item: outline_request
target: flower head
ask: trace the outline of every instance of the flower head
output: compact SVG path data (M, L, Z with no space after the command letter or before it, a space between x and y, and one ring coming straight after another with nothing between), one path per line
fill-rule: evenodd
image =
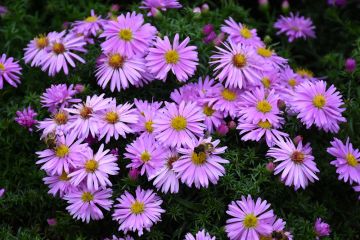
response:
M317 236L318 237L329 236L331 231L330 226L330 225L325 222L320 218L317 218L314 225L314 229Z
M78 103L82 100L78 99L72 97L77 93L72 84L68 87L66 84L62 84L54 85L52 83L51 87L47 88L45 92L42 94L41 98L41 102L43 107L47 107L50 112L54 112L55 110L62 109L65 107L67 107L71 104Z
M16 122L20 125L32 131L33 129L32 127L38 122L36 119L37 114L30 106L27 108L25 108L21 111L17 111L16 113L17 117L15 119Z
M348 58L347 60L346 58L345 65L345 69L347 72L351 72L355 71L356 67L356 60L353 58Z
M178 0L143 0L142 2L142 6L139 7L145 9L149 10L148 14L146 15L151 16L155 16L156 10L166 11L168 9L177 8L181 8L182 6L179 2Z
M44 57L48 54L49 49L48 48L50 41L50 40L58 34L57 32L51 32L46 35L47 34L41 34L36 37L28 43L27 47L23 50L25 50L24 56L24 60L27 64L31 62L31 66L40 66L42 62Z
M72 191L76 190L76 187L71 184L70 179L68 175L64 170L61 174L57 174L50 176L52 175L43 178L44 184L48 185L49 189L48 193L54 196L56 196L59 192L59 195L61 198L68 193Z
M70 117L67 111L63 110L60 110L53 113L52 114L50 118L46 118L42 121L38 121L38 126L37 126L39 130L42 130L42 139L50 134L54 134L58 135L63 134L67 134L70 128L69 127L73 121L73 118Z
M195 236L194 236L190 233L188 233L185 235L185 239L183 240L214 240L217 238L210 236L210 234L206 232L205 232L204 228L202 231L197 232Z
M103 30L103 27L106 22L106 20L102 19L101 16L96 15L94 10L92 9L90 13L90 16L87 17L83 20L78 20L74 22L72 26L74 32L82 34L85 36L91 36L95 37L97 34Z
M5 82L16 88L20 83L20 77L22 68L21 67L18 63L18 61L14 61L14 58L12 57L7 58L6 54L2 54L0 60L0 90L3 89L4 83Z

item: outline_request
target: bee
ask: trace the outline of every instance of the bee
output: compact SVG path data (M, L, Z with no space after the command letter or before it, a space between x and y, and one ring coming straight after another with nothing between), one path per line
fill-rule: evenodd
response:
M49 147L47 148L53 149L55 148L57 144L56 143L56 136L55 132L51 132L53 133L49 133L45 138L44 140L45 144Z
M287 235L286 236L285 232L281 231L273 231L272 234L272 238L275 240L287 240L289 239Z
M210 153L214 150L214 146L210 143L201 143L201 144L194 148L194 151L196 154L203 153L201 152L206 153Z

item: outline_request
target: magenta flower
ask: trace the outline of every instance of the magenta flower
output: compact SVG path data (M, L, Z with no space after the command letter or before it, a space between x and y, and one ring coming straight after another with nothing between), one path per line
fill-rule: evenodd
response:
M348 58L347 60L346 58L345 65L345 70L348 72L354 72L356 68L356 60L352 58Z
M200 108L195 103L191 102L181 102L178 106L174 103L165 103L165 106L162 111L162 114L159 114L154 120L154 133L155 137L158 141L166 146L173 147L178 147L182 146L191 145L194 138L203 136L204 132L205 125L202 123L205 117Z
M85 153L85 158L82 158L81 161L75 163L76 169L69 174L70 181L75 187L83 183L87 185L87 189L92 190L97 190L100 188L105 188L113 185L109 179L109 175L117 175L119 170L117 163L117 157L109 153L110 150L104 150L104 145L102 144L98 150L98 151L95 155L92 150Z
M42 164L41 168L50 174L53 175L57 174L60 175L65 171L66 173L70 173L70 169L72 169L76 167L75 163L80 161L85 158L85 155L89 148L87 144L82 144L80 140L76 140L76 135L72 133L67 134L69 135L57 137L56 146L53 148L42 151L36 152L39 158L36 164Z
M171 44L169 39L166 35L164 39L158 37L154 47L149 49L149 53L146 57L146 65L151 73L155 74L155 77L164 81L165 81L168 73L170 69L179 81L184 82L190 77L194 75L196 68L198 64L198 55L196 46L187 46L190 41L188 36L183 42L179 43L179 34L176 34L174 38L173 44Z
M149 177L155 173L158 169L162 167L163 163L166 159L167 153L166 149L156 142L152 135L143 135L138 137L135 141L125 147L126 152L124 155L124 157L132 161L125 167L130 168L137 168L135 169L141 168L140 172L142 176L145 174Z
M44 177L43 180L46 185L48 185L49 189L48 193L54 196L55 197L58 193L61 198L68 193L76 190L76 187L71 184L70 179L65 171L64 170L61 174L57 174L50 176Z
M51 87L47 88L40 98L41 98L41 102L43 107L47 107L50 112L54 112L55 110L62 109L65 107L67 107L71 104L78 103L82 100L78 99L72 97L77 93L72 84L69 87L65 84L61 84L53 85L52 83Z
M330 225L325 222L320 218L317 218L315 223L314 226L314 230L316 234L318 240L320 238L318 237L329 236L331 231L330 226Z
M70 128L71 123L73 122L73 118L70 118L70 117L67 111L63 110L59 110L59 111L53 113L51 117L50 118L46 118L42 121L38 121L38 126L37 126L39 130L42 130L42 138L54 133L58 135L63 134L67 134Z
M346 109L341 107L344 104L341 98L341 95L333 85L326 89L326 82L322 81L312 82L307 81L296 87L291 103L291 107L298 113L298 117L307 128L309 128L314 124L319 128L327 132L337 133L339 130L339 124L342 122L346 122L346 118L342 117L342 113Z
M295 190L301 188L305 189L309 182L313 182L319 178L316 175L319 171L314 160L314 156L312 156L312 150L308 142L304 147L301 140L296 147L289 138L281 138L275 142L276 146L269 149L266 155L267 156L275 158L274 163L279 162L274 171L274 175L281 173L281 179L285 184L287 186L294 186Z
M114 206L113 220L118 221L120 225L119 227L119 231L124 231L126 235L127 231L138 231L139 236L143 235L143 231L145 228L148 232L152 226L161 220L161 214L165 212L160 206L163 201L151 190L143 190L138 186L135 193L135 196L132 195L127 191L117 199L119 203Z
M214 33L214 26L211 24L207 24L203 26L202 31L204 35L208 35L212 33L213 31Z
M135 12L123 14L119 15L116 20L111 20L106 23L104 27L104 31L99 37L105 37L105 41L101 45L104 52L115 52L128 57L135 55L143 56L147 53L148 49L152 42L157 32L156 28L148 23L144 24L143 15Z
M179 2L178 0L143 0L142 2L142 6L140 6L141 9L145 9L149 11L147 15L148 16L154 16L154 14L156 11L157 10L165 11L168 9L172 9L181 8L182 6Z
M225 81L225 87L236 88L245 88L249 85L254 85L261 79L260 72L264 70L264 62L256 53L253 47L247 45L241 44L236 44L230 40L229 42L223 43L224 48L216 47L218 51L213 55L211 57L210 65L217 65L214 69L217 78L221 82Z
M181 181L190 187L194 184L197 189L203 187L207 188L210 182L213 184L217 184L219 178L225 174L225 169L223 165L229 163L229 161L220 157L219 155L224 153L227 147L217 147L221 140L214 140L213 142L211 137L205 139L193 140L186 147L177 149L178 153L183 154L180 159L173 163L173 169L177 174Z
M126 138L126 134L133 133L133 130L128 125L133 124L138 121L138 117L136 113L136 110L132 108L133 104L128 103L116 105L116 100L112 100L107 106L107 108L97 114L99 130L99 140L105 137L105 142L108 143L113 136L116 141L121 135L124 138Z
M87 96L86 101L72 106L72 108L68 108L65 110L72 114L74 120L69 127L75 135L79 138L86 139L84 138L88 137L90 133L93 138L98 134L99 126L100 118L99 120L98 114L105 110L109 108L109 105L112 99L108 98L104 98L104 94L99 96L95 95L91 96Z
M103 29L103 27L106 22L106 20L102 19L101 16L96 15L94 10L92 8L91 12L90 16L89 16L83 20L79 20L75 21L72 25L72 30L77 33L82 34L85 36L91 36L96 37L98 33L100 33Z
M257 35L257 33L256 29L250 29L246 26L240 23L235 22L231 17L227 20L225 20L225 25L221 25L221 31L229 35L230 40L234 43L236 44L240 44L249 45L255 47L263 45L262 41L261 40Z
M238 116L238 112L241 94L242 92L238 89L228 88L220 87L222 88L218 88L215 92L213 97L209 97L203 100L209 105L212 106L213 109L219 111L223 113L224 117L230 116L230 117L234 118Z
M154 129L153 124L153 119L158 115L160 111L159 111L162 104L157 102L141 104L140 101L136 100L135 99L135 103L137 107L137 114L139 118L137 122L136 123L132 125L132 128L135 132L143 134L152 134Z
M185 239L183 240L215 240L216 238L217 237L213 237L203 229L202 231L197 232L195 236L194 237L191 233L187 233L185 236Z
M69 72L68 68L68 64L73 67L75 67L74 59L82 63L85 63L85 60L72 51L83 52L87 52L83 47L87 44L82 36L79 37L71 34L65 35L67 33L64 31L54 35L49 39L48 54L44 55L41 62L42 70L46 72L48 71L49 76L53 76L58 73L62 70L67 75Z
M2 198L4 196L5 192L5 188L0 188L0 198Z
M66 208L71 215L72 215L74 219L80 219L84 222L88 223L92 220L99 220L104 218L103 213L100 208L110 211L110 209L112 206L113 202L111 199L112 194L112 190L108 189L90 190L83 186L72 192L70 192L63 198L68 201L69 206Z
M165 161L163 161L163 166L158 169L153 175L149 176L149 180L150 180L154 179L153 183L157 190L161 190L161 192L166 193L170 192L171 193L177 193L179 190L179 178L175 172L173 168L173 164L177 161L178 161L179 157L178 153L174 150L169 150L167 155Z
M37 114L30 106L27 108L25 108L21 111L17 111L16 113L17 117L15 119L16 122L20 125L30 130L31 131L33 130L33 126L38 122L36 119Z
M4 16L9 12L7 7L5 6L0 5L0 16L3 17Z
M243 195L240 200L231 202L226 213L231 216L226 222L225 231L227 232L227 236L232 240L244 239L259 240L261 235L268 235L272 232L272 228L271 221L274 216L273 212L270 208L270 203L269 205L265 199L264 202L261 198L257 198L255 202L249 194L246 199Z
M360 153L359 149L355 149L350 141L348 137L345 144L340 140L335 137L331 143L331 147L327 148L327 152L336 158L330 164L335 166L337 168L336 172L339 174L338 179L351 184L354 182L360 185Z
M55 32L51 32L46 35L42 35L42 34L36 37L28 43L26 48L24 49L25 51L24 56L24 60L27 64L31 62L31 67L36 66L36 67L40 66L42 62L44 57L47 56L48 52L49 41L59 33Z
M290 12L290 16L288 17L281 16L274 25L275 28L279 30L276 35L279 35L283 33L288 37L288 42L292 42L296 39L301 38L305 39L310 38L315 38L315 31L314 33L315 27L311 19L310 18L306 18L302 16L299 16L299 13L294 14Z
M118 92L122 89L127 89L131 85L135 85L139 82L146 70L144 59L141 57L134 55L130 57L116 53L112 52L101 56L98 61L100 61L96 69L96 77L98 81L98 85L104 89L110 81L110 90L113 92L116 88Z
M0 60L0 90L3 89L4 84L4 80L5 81L12 86L16 88L20 82L20 77L22 68L21 67L18 63L18 61L14 61L14 58L12 57L7 58L6 54L2 54Z

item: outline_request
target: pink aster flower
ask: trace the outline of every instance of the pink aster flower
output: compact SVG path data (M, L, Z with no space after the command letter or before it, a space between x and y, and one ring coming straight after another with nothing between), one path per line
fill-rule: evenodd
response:
M37 125L37 121L36 118L37 114L30 106L27 108L25 108L21 111L17 111L16 113L17 117L15 119L16 122L20 125L28 129L31 131L34 129L32 128L36 123Z
M269 223L271 223L272 227L272 231L270 234L266 235L262 235L261 234L260 239L281 239L292 240L293 238L292 234L289 232L285 231L285 228L286 222L284 221L280 218L277 218L274 214L274 216Z
M183 86L179 88L174 90L170 95L170 97L175 103L179 104L183 101L188 102L195 102L199 100L199 92L195 83L188 83Z
M36 152L39 158L36 164L43 164L41 168L52 175L56 174L60 175L64 172L69 173L71 168L76 167L75 163L80 161L85 157L85 153L90 150L87 144L82 144L80 139L76 141L76 135L71 133L70 133L65 136L59 136L56 141L56 147L42 151Z
M71 104L78 103L82 100L78 99L72 97L77 93L72 84L69 87L65 84L61 84L53 85L52 83L51 87L47 88L40 98L41 98L41 103L43 107L47 107L50 112L53 112L58 109L63 109L61 108L67 107Z
M223 118L223 114L219 111L215 110L211 105L205 104L202 107L204 115L205 113L204 125L205 123L205 128L208 133L212 133L221 125Z
M138 121L138 117L136 113L136 110L132 108L133 104L128 103L116 105L116 100L112 100L107 106L107 108L97 114L99 130L99 140L105 137L105 141L107 144L112 136L116 140L121 136L126 139L126 134L133 133L133 130L128 125L133 124Z
M101 45L104 52L114 52L130 57L134 55L138 55L142 56L146 54L148 50L148 48L151 44L157 32L156 28L148 23L144 24L143 15L135 12L123 14L119 15L116 20L111 20L106 23L104 27L104 31L99 37L105 37L105 41Z
M44 184L48 185L49 189L48 193L54 196L55 197L58 193L61 198L68 193L76 190L76 187L71 184L70 179L65 171L63 171L62 174L56 174L52 176L48 176L43 178Z
M207 188L209 184L209 180L213 184L217 184L219 178L225 174L225 169L222 165L229 163L229 161L220 157L219 155L224 153L227 147L217 147L221 140L214 140L213 142L211 137L205 139L194 140L189 143L187 147L182 148L178 148L178 152L183 155L180 159L173 163L173 169L177 174L181 181L190 187L194 184L197 189L203 187Z
M246 121L243 119L239 119L239 124L237 128L238 129L240 130L240 135L243 135L242 136L241 140L246 141L250 140L259 142L261 139L265 139L268 146L271 147L275 144L275 141L282 138L283 137L288 137L288 134L281 131L280 130L282 126L283 122L284 121L282 121L278 123L272 124L267 120L264 121L260 120L256 123Z
M154 16L154 13L157 12L156 10L166 11L168 9L172 9L181 8L182 6L179 2L178 0L143 0L142 2L142 6L140 6L141 9L145 9L149 11L147 15L148 16Z
M271 124L276 125L284 119L279 115L282 113L279 109L277 104L280 97L276 94L274 89L267 93L265 92L265 88L261 87L255 89L252 91L247 91L242 95L240 104L239 115L241 115L241 118L250 123L257 123L261 120L262 121L267 121Z
M213 237L203 229L202 231L197 232L195 236L194 237L191 233L187 233L185 236L185 239L183 240L215 240L216 238L217 237Z
M96 15L94 10L92 8L91 12L90 16L89 16L83 20L78 20L73 23L73 31L83 34L85 36L91 36L96 37L97 34L103 30L103 27L106 22L106 20L102 19L101 16Z
M139 118L137 122L136 123L132 125L132 128L135 132L143 134L152 134L154 129L153 125L153 121L154 119L160 112L161 103L156 102L150 103L146 103L142 105L141 104L140 105L138 100L136 100L134 104L139 103L135 106L137 106L138 114L137 114Z
M339 180L343 180L344 182L348 182L351 184L354 182L360 185L360 153L359 149L355 149L350 141L348 137L345 144L340 140L336 138L331 142L331 147L327 148L327 152L336 158L335 160L329 163L337 168L336 172L339 174Z
M55 32L51 32L46 35L42 34L41 34L30 41L25 49L24 58L23 58L25 62L27 64L31 62L31 67L36 66L40 66L42 62L44 57L48 54L49 39L54 37L59 33Z
M271 65L273 68L278 69L278 68L283 66L286 65L288 60L284 58L277 55L275 51L265 46L260 46L256 48L256 52L259 57L264 61L264 63Z
M341 95L333 85L326 89L326 82L322 81L315 82L305 82L300 85L296 87L291 103L291 107L298 113L298 117L307 128L309 128L314 124L319 128L327 132L337 133L339 130L339 124L342 122L346 122L346 118L342 117L342 113L346 109L341 107L344 104L341 98Z
M63 110L59 110L59 111L53 113L51 117L50 118L46 118L42 121L38 121L38 129L42 131L42 138L43 138L50 134L54 133L58 135L61 134L67 134L70 128L71 123L73 122L73 118L70 117L67 111Z
M4 84L4 80L5 81L9 84L14 87L17 87L20 82L20 77L22 68L21 67L18 63L18 61L14 61L14 58L12 57L7 58L6 54L2 54L0 60L0 90L3 89Z
M122 89L127 89L131 85L136 85L141 79L146 70L145 63L143 58L136 55L129 57L118 53L112 52L107 54L103 54L98 61L99 63L96 69L96 77L100 86L104 89L110 81L110 90L113 92L116 88L118 92Z
M152 226L161 220L161 214L165 212L160 206L163 201L151 190L143 190L138 186L134 196L127 191L117 199L119 203L114 206L113 220L118 221L120 225L119 227L119 231L124 231L126 235L127 231L138 231L139 236L143 235L143 231L145 228L148 232Z
M212 97L207 97L203 100L209 105L207 106L212 106L212 109L219 111L223 113L224 117L230 116L230 117L234 118L238 116L238 110L242 92L239 89L227 88L222 87L217 89L217 90Z
M257 30L255 29L250 29L246 26L240 23L235 22L231 17L227 20L225 20L225 25L221 25L221 31L229 35L230 40L236 44L240 44L250 45L254 47L263 45L262 41L261 40L257 35Z
M315 27L311 19L310 18L306 18L302 16L299 16L299 13L294 14L290 12L290 16L288 17L281 16L274 25L275 28L279 30L276 35L279 35L283 33L288 37L288 42L292 42L296 39L301 38L305 39L310 38L315 38L315 31L314 33Z
M181 102L178 106L174 103L165 103L165 107L163 108L162 113L157 116L154 120L154 133L155 137L158 141L166 146L175 147L185 146L191 144L194 138L203 136L204 132L205 125L202 123L205 117L200 108L195 103L191 102Z
M184 82L188 80L189 77L193 76L196 70L198 63L198 55L196 46L187 46L191 39L188 36L183 42L179 43L179 34L176 34L174 38L173 44L171 44L169 38L166 36L162 39L158 37L154 47L149 49L149 53L146 57L146 65L151 73L155 74L155 77L164 81L165 81L168 73L171 69L172 72L180 82Z
M99 96L95 95L91 96L87 96L86 101L82 103L77 104L70 108L64 109L73 115L74 120L69 127L75 135L79 138L85 138L89 136L90 133L92 137L95 137L98 132L99 128L99 123L100 119L98 118L98 114L105 110L109 108L109 105L112 99L108 98L104 98L104 94Z
M92 220L99 220L104 218L103 211L102 213L101 208L109 211L112 206L113 202L111 199L112 194L112 190L108 189L90 190L83 186L79 188L75 191L70 192L63 197L68 202L69 206L66 208L71 215L72 215L74 219L80 219L84 222L88 223Z
M140 172L142 176L145 174L149 177L155 173L158 169L162 167L163 163L166 159L167 153L166 149L156 142L152 135L143 135L138 137L135 141L125 147L126 152L124 155L124 157L132 161L125 167L130 168L137 168L135 169L141 168Z
M82 158L81 161L75 163L77 168L69 174L70 181L75 187L83 183L87 185L87 189L92 190L97 190L100 188L105 188L113 185L109 179L109 175L118 175L119 168L116 162L117 158L113 154L109 154L109 150L104 150L104 145L102 144L95 155L92 150L85 153L85 158Z
M170 193L177 193L179 190L179 178L173 169L173 165L177 160L178 162L179 157L178 153L174 150L169 150L167 155L165 161L163 161L163 166L158 169L154 174L149 177L149 181L150 180L154 179L153 183L156 188L164 193L168 193L170 190Z
M56 34L49 39L48 54L44 55L41 62L42 70L46 72L48 71L49 76L53 76L58 73L62 70L66 75L69 73L68 68L68 64L73 67L75 67L74 59L82 63L85 63L85 60L78 55L72 51L82 52L86 52L85 47L86 43L83 36L78 37L71 34L65 35L66 33L64 30L63 32Z
M305 189L309 182L313 182L319 178L316 175L319 171L314 160L314 156L312 156L312 150L308 142L304 147L301 140L296 147L290 138L283 138L276 141L276 146L270 148L267 153L267 156L275 158L274 162L276 163L279 162L274 171L274 175L281 173L281 179L285 184L287 186L294 186L295 190L301 188Z
M236 44L230 40L229 42L223 43L224 48L216 47L218 51L213 55L211 57L210 65L217 65L214 69L217 78L221 82L225 82L225 87L238 88L245 88L249 85L254 85L261 79L260 72L266 69L266 65L264 68L264 62L256 53L253 47L242 44Z
M329 236L331 231L330 226L330 225L325 222L320 218L317 218L315 223L314 226L314 230L316 234L318 240L320 238L318 237Z
M270 208L270 203L269 205L265 199L264 202L261 198L257 198L255 202L249 194L246 199L243 195L240 200L231 202L231 203L228 207L227 214L231 216L226 222L225 231L227 232L227 236L232 240L244 239L259 240L261 235L269 235L272 231L271 219L274 217L273 211Z

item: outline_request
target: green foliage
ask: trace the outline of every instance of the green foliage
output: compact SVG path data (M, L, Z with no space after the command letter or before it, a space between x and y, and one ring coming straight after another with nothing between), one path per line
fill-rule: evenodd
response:
M265 158L266 143L246 143L239 141L238 132L232 130L221 142L229 147L224 157L230 160L226 175L222 177L218 185L199 190L183 186L177 195L161 195L164 201L163 206L166 210L161 223L154 226L150 233L146 233L141 239L183 239L185 233L199 230L204 228L219 239L227 239L224 229L227 206L230 202L248 194L268 200L277 215L287 221L287 227L294 233L295 239L314 239L313 226L316 217L321 217L330 223L332 231L331 239L359 239L360 208L357 196L348 184L338 181L334 167L329 165L331 158L325 150L333 136L314 129L306 129L293 117L289 117L285 129L291 136L304 135L305 141L311 143L320 171L320 181L311 185L304 191L287 188L275 177L266 171L265 166L269 160ZM39 113L39 120L48 114L40 108L39 97L46 88L54 83L81 83L86 85L85 94L103 91L96 85L94 74L95 59L100 52L98 44L89 48L85 64L80 64L67 76L60 74L52 79L39 69L30 67L21 62L23 69L22 85L16 89L6 86L0 93L0 187L5 187L7 192L0 202L0 239L99 239L114 234L118 235L116 223L111 220L111 213L107 213L104 220L87 224L73 220L65 211L66 203L47 194L48 188L41 182L44 175L35 164L36 159L35 152L44 148L37 133L31 133L15 124L14 119L16 110L32 105ZM298 41L290 44L284 37L278 36L272 26L281 12L280 1L271 2L270 11L265 13L258 10L257 1L213 0L208 2L211 10L197 18L192 14L192 8L206 2L202 0L184 1L183 9L164 12L161 18L149 18L145 19L160 30L161 35L173 36L178 32L182 38L189 35L192 44L198 46L200 61L198 72L199 76L213 73L208 63L213 47L202 43L202 26L211 22L218 32L223 21L230 16L257 29L261 36L269 35L273 40L271 45L295 67L300 66L311 69L318 76L327 76L326 80L336 86L345 98L347 123L343 124L337 137L344 139L348 135L355 145L360 147L360 98L359 69L351 74L344 71L344 60L351 55L360 63L360 24L356 0L350 0L346 8L329 8L324 1L298 1L291 6L292 10L311 17L315 23L317 36L316 40ZM86 17L91 9L103 15L107 14L112 1L58 0L9 0L4 3L11 12L0 20L0 43L2 52L21 60L26 43L38 34L53 31L60 31L64 21L72 21ZM157 82L140 89L130 89L119 94L107 92L108 96L117 97L121 102L135 98L163 100L168 98L171 90L181 85L172 78L164 84ZM111 179L114 184L114 198L126 190L133 191L138 184L149 188L153 187L143 177L134 183L127 177L126 162L120 157L121 174ZM138 1L119 1L123 11L138 10ZM129 140L111 143L122 151ZM46 219L55 217L59 223L55 226L48 226Z

